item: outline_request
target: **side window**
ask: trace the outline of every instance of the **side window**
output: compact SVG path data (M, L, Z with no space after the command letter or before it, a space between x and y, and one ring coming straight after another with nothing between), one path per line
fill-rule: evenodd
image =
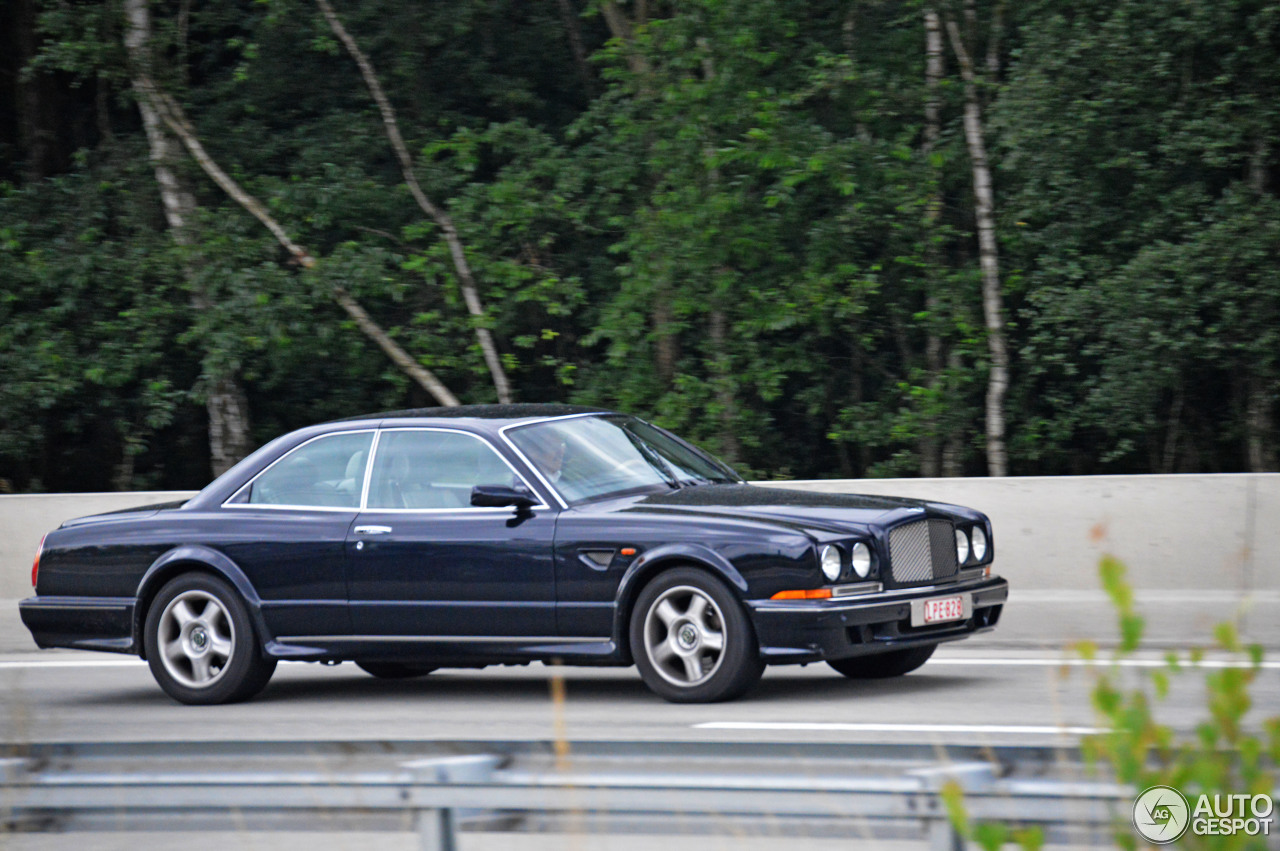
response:
M414 430L387 430L382 432L373 468L368 504L369 509L433 509L470 507L470 492L474 485L524 485L486 440L459 432Z
M372 436L371 431L321 437L297 448L259 476L250 486L247 502L251 504L358 508Z

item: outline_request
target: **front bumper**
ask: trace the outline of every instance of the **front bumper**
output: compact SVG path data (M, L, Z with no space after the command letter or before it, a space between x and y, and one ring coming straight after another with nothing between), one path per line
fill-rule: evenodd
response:
M133 617L135 600L130 598L70 597L68 596L26 598L19 602L20 616L40 648L63 647L126 653L136 653L133 640Z
M993 576L917 588L883 591L858 597L823 600L747 600L763 660L773 665L838 659L962 639L995 628L1008 595L1008 582L999 576ZM912 603L927 599L967 594L971 603L963 620L912 627Z

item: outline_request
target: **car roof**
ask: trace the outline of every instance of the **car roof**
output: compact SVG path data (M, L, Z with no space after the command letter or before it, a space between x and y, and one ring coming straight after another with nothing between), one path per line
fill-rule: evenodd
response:
M517 404L487 404L407 409L343 418L332 422L379 421L402 419L426 420L439 419L468 419L490 421L500 421L504 424L516 423L557 417L594 414L605 414L613 412L602 408L553 403L521 403Z

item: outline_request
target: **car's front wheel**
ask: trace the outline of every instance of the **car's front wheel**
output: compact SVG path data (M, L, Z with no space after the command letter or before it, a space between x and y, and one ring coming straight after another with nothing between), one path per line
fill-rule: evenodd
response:
M641 591L634 608L630 629L631 650L643 680L650 689L671 702L711 702L734 699L759 680L764 668L750 622L738 601L721 582L700 569L679 568L663 572Z
M829 660L828 664L837 671L847 677L855 679L874 679L894 677L904 675L922 666L933 654L937 645L928 645L921 647L911 648L838 660Z
M247 608L239 594L224 581L209 575L196 573L179 576L164 585L149 608L144 628L144 644L148 662L154 677L164 691L181 703L203 705L234 702L250 698L264 689L276 666L276 660L261 655Z

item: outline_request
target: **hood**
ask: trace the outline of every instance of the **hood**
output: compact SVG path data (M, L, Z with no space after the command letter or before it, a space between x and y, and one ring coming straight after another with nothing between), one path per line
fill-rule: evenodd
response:
M675 513L740 519L744 517L774 522L794 528L840 534L863 530L867 527L891 525L912 516L922 516L931 504L920 500L865 495L825 493L739 484L690 487L645 497L631 504L625 511L642 511L652 513Z

